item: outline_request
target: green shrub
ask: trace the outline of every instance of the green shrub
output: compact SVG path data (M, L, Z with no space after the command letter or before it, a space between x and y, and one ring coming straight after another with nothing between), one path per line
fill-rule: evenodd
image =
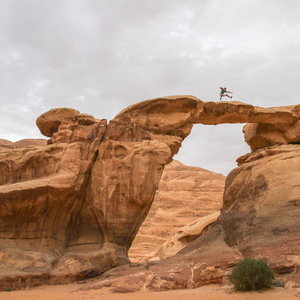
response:
M239 261L232 271L232 273L229 278L229 279L234 286L236 290L241 291L260 290L269 287L271 283L274 278L274 273L268 265L266 261L259 259L254 259L246 258Z

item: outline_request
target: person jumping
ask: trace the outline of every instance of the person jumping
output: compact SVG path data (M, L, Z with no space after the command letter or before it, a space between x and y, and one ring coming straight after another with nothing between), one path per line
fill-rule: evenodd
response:
M229 93L234 94L231 92L226 90L226 87L222 88L224 87L220 87L221 90L220 95L220 100L222 100L222 97L226 96L227 97L231 98L234 97L227 94Z

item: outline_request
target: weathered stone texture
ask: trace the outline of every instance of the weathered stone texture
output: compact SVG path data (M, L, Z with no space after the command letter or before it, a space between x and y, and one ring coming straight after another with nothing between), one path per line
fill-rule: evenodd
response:
M299 143L299 105L274 108L261 108L239 102L204 102L192 96L173 96L144 101L125 109L107 124L106 120L100 120L69 108L53 109L37 118L37 124L43 134L50 138L47 142L26 140L18 143L0 140L0 289L16 288L44 282L59 283L97 275L116 266L129 263L128 251L139 228L149 212L165 166L179 150L182 142L196 123L213 124L245 122L258 124L246 125L244 129L246 140L254 153L245 156L239 160L239 167L230 174L227 179L223 208L216 226L194 241L177 255L183 261L178 265L177 257L155 264L156 271L149 287L153 289L196 286L200 284L219 281L231 265L244 253L257 253L262 256L267 256L263 249L277 247L276 257L270 254L268 258L277 270L288 268L288 264L294 264L290 269L297 275L299 247L299 184L299 145L289 145ZM180 268L185 268L185 278L179 276ZM221 252L212 247L217 243ZM167 268L174 268L174 272L166 272ZM185 266L191 261L191 269Z
M177 161L173 160L170 164L166 165L161 179L152 205L147 217L141 226L137 235L129 251L129 257L132 262L146 262L155 256L160 247L170 239L187 224L194 223L199 223L197 219L219 211L222 205L222 200L226 176L197 167L187 166ZM187 240L185 237L185 242L179 242L180 245L184 245ZM171 252L176 252L175 247ZM176 248L178 252L181 248Z

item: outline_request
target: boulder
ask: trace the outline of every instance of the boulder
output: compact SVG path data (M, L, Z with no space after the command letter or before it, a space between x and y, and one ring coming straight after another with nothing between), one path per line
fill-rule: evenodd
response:
M57 109L53 109L43 114L37 119L36 123L40 131L43 135L48 137L52 137L53 134L57 132L62 122L68 124L68 123L72 123L80 113L76 110L68 108L61 108Z
M243 129L245 140L250 147L253 152L260 149L270 146L288 144L300 144L300 121L296 121L295 123L289 124L275 123L277 124L255 123L249 123L244 126Z
M208 215L197 220L185 226L178 231L173 237L168 240L161 246L157 252L155 257L152 260L164 259L175 255L193 241L201 235L205 233L209 228L211 228L218 218L221 212L215 212L215 213Z

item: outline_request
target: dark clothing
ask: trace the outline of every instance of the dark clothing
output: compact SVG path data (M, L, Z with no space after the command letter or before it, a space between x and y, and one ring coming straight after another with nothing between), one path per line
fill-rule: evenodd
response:
M224 87L220 87L221 90L220 95L220 100L222 100L222 97L227 96L225 97L232 98L232 96L229 96L228 93L232 93L231 94L233 93L229 91L227 91L226 87L222 88Z
M227 92L226 89L226 87L225 89L223 88L221 88L221 90L220 94L222 95Z

